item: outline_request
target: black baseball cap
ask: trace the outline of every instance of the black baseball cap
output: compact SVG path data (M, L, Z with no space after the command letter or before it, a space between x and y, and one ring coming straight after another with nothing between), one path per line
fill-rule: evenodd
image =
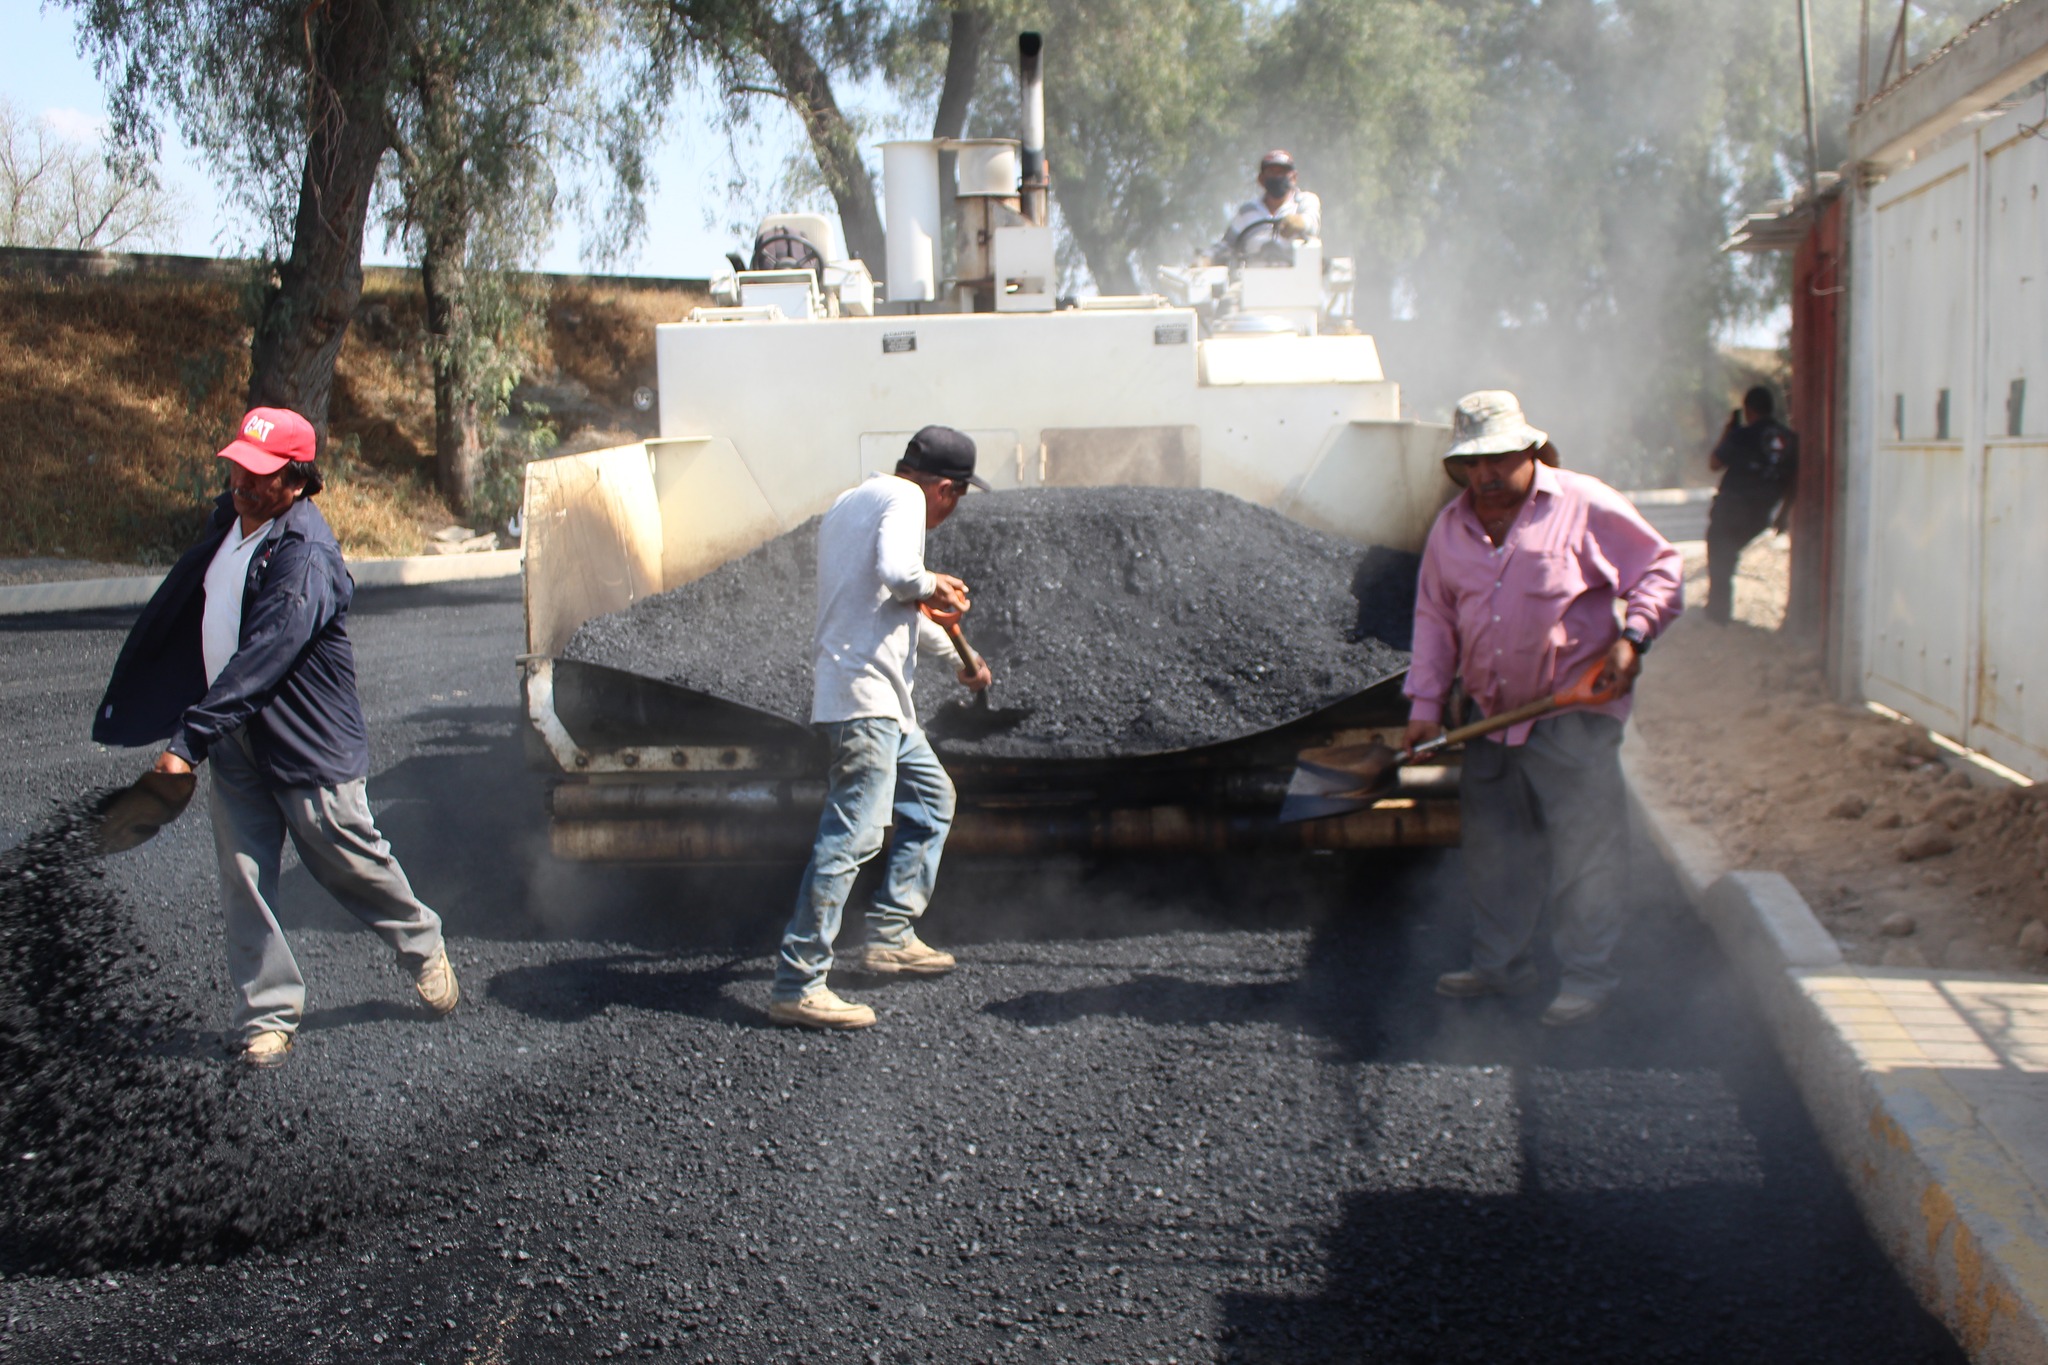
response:
M939 425L928 425L914 434L907 445L901 464L920 472L968 484L984 491L990 491L990 485L975 474L976 448L971 438L956 429Z

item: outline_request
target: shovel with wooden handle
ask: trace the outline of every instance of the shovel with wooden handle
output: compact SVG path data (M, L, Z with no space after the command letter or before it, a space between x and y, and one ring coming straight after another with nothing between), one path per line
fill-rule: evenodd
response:
M984 662L967 641L959 625L963 612L936 608L926 603L919 603L920 610L946 633L966 672L977 674ZM989 705L988 688L981 688L975 692L976 704L985 710Z
M1418 746L1408 756L1378 740L1306 750L1299 755L1277 822L1291 823L1353 812L1370 806L1397 785L1399 767L1455 745L1569 708L1605 704L1622 696L1622 681L1618 677L1604 689L1596 685L1607 664L1604 658L1593 663L1578 681L1548 697L1444 733Z
M190 805L198 778L193 772L172 773L149 771L131 785L106 794L98 803L96 838L101 852L109 854L130 850L151 839L165 825L176 819Z

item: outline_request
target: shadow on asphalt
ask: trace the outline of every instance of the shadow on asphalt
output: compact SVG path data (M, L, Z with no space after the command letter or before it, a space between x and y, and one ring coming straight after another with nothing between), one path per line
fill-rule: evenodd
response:
M757 960L736 960L710 968L678 968L665 965L665 958L644 954L619 954L603 957L589 957L507 969L492 977L487 988L491 999L529 1017L553 1023L579 1023L616 1006L656 1013L685 1014L708 1020L767 1027L762 1013L730 999L726 988L734 982L769 979L769 968Z
M300 1025L302 1031L319 1031L388 1022L427 1021L433 1017L422 1005L395 1000L377 999L342 1006L308 1009Z
M1937 1321L1921 1310L1862 1232L1848 1199L1769 1185L1749 1188L1714 1184L1658 1191L1482 1194L1436 1189L1348 1194L1324 1243L1325 1285L1311 1296L1229 1293L1219 1299L1226 1361L1526 1362L1841 1362L1845 1365L1929 1365L1966 1359ZM1860 1254L1818 1254L1861 1244Z

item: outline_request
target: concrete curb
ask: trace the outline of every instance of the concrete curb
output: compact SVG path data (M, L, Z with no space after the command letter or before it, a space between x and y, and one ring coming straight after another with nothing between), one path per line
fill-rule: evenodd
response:
M1924 1304L1942 1319L1973 1360L1984 1365L2048 1365L2048 1196L2041 1187L2039 1152L2014 1145L2014 1134L2040 1133L2048 1114L2031 1073L2046 1050L2021 1037L2016 1066L2010 1042L1972 1006L1981 997L2004 1019L2021 993L2035 1010L2048 987L1986 973L1867 968L1845 963L1834 940L1790 882L1776 872L1731 870L1712 833L1658 801L1639 773L1648 746L1632 731L1622 754L1635 815L1674 869L1686 894L1756 998L1814 1121L1881 1245Z
M157 574L0 586L0 617L140 606L148 602L165 575ZM436 555L348 561L348 569L358 588L379 588L513 577L521 574L522 550L513 549L460 555Z

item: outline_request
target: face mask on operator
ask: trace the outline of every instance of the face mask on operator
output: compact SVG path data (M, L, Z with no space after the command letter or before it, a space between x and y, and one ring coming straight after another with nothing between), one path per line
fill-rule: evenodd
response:
M1278 199L1288 194L1290 190L1290 176L1283 171L1269 174L1262 178L1261 183L1269 198Z

